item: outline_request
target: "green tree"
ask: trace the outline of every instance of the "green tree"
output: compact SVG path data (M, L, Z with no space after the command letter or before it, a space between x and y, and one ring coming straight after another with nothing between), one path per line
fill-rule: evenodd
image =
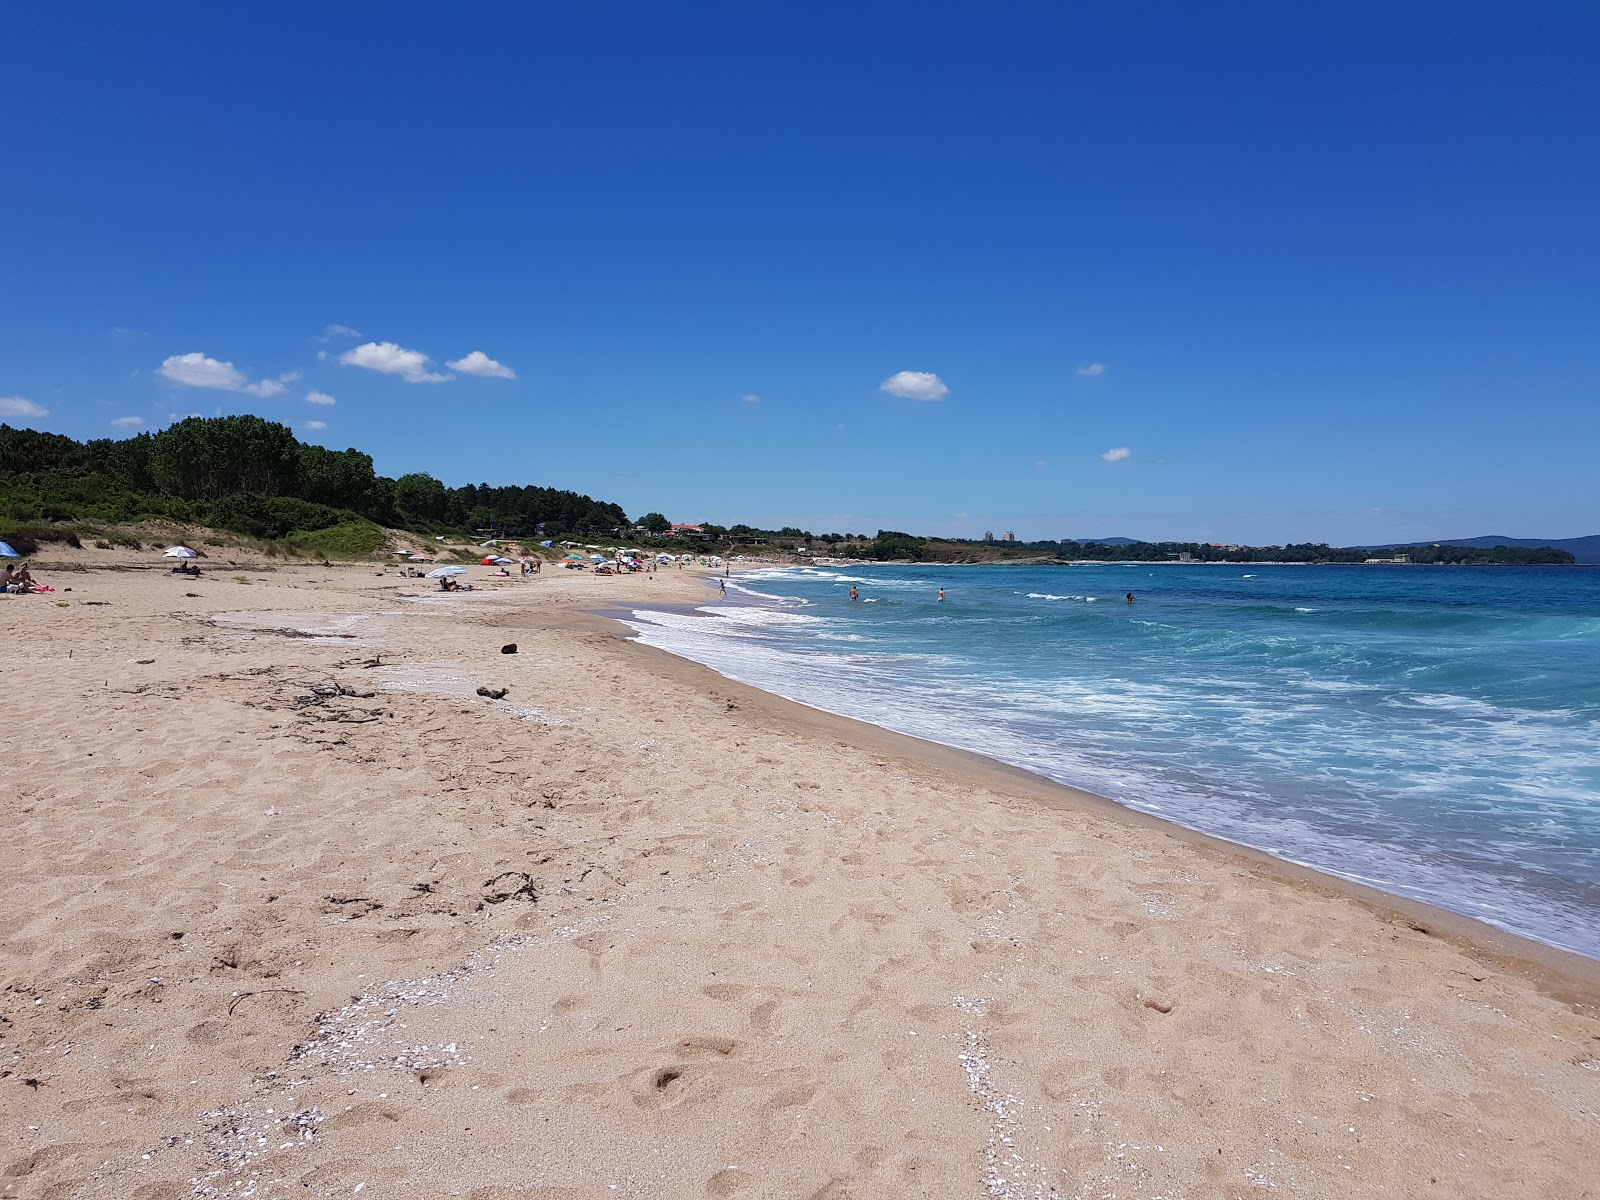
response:
M664 515L658 512L650 512L639 518L636 524L652 534L659 535L670 529L671 523Z
M299 498L314 503L366 513L372 508L376 479L371 456L352 448L338 453L317 445L304 444L299 447Z
M439 524L447 519L450 507L450 497L442 482L424 472L402 475L394 484L395 504L403 519L413 524Z
M188 499L215 500L234 495L272 496L293 493L299 470L298 443L289 427L248 414L217 418L190 417L171 426L151 438L149 466L154 483L161 491Z

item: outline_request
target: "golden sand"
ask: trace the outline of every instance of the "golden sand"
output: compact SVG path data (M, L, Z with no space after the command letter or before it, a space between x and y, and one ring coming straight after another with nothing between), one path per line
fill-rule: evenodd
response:
M5 672L0 1038L0 1196L10 1197L898 1197L1600 1197L1600 982L1594 965L1218 844L984 760L779 701L629 641L593 611L609 600L701 601L707 587L689 571L605 579L559 570L457 596L368 568L209 564L198 582L90 550L34 573L70 593L0 598Z

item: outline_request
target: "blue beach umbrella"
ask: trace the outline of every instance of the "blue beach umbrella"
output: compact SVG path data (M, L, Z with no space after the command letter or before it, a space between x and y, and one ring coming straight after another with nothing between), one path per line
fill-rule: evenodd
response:
M466 568L459 566L451 565L435 569L427 573L425 577L437 579L452 576L457 576L466 574Z
M0 558L20 558L21 556L14 548L7 543L0 541Z

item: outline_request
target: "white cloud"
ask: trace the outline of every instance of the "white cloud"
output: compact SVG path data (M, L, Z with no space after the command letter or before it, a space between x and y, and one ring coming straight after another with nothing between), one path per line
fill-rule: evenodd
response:
M427 370L431 358L420 352L404 348L393 342L368 342L347 351L340 356L340 362L383 373L397 375L411 383L444 382L454 376Z
M1105 364L1097 362L1077 367L1075 372L1078 376L1085 377L1098 377L1104 375L1107 369Z
M760 403L761 399L760 394L751 393L747 393L740 396L740 400L747 405L756 405Z
M1118 462L1128 459L1131 454L1130 448L1126 447L1108 449L1099 456L1108 463Z
M121 429L135 429L142 428L145 424L144 419L138 416L127 416L114 419L109 423L111 427Z
M329 394L316 390L311 390L306 397L307 402L316 405L330 406L336 403L335 397Z
M0 417L41 418L48 416L48 410L30 400L20 397L0 398Z
M242 393L264 398L281 394L285 389L284 381L292 381L299 378L299 372L292 372L282 377L282 381L266 379L253 383L231 363L213 359L198 351L185 354L170 356L163 361L158 373L170 381L184 386Z
M516 374L512 369L486 355L482 351L474 350L462 358L447 362L447 366L456 371L474 376L508 379L516 379Z
M900 371L893 375L880 386L881 391L904 398L922 401L939 401L949 394L949 389L934 372Z
M339 324L330 324L325 329L322 337L324 341L340 338L344 338L353 340L358 339L362 336L361 332L352 328Z
M327 425L324 421L311 420L304 423L304 427L309 430L321 431L327 429Z

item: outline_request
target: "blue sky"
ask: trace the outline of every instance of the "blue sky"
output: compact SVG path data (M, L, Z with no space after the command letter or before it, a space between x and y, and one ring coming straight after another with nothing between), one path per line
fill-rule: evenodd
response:
M326 445L369 450L383 473L427 470L449 482L536 483L572 488L675 519L930 533L1375 541L1491 533L1560 537L1600 532L1600 271L1600 8L1591 3L619 4L568 5L14 4L1 45L0 420L86 437L117 436L192 413L255 411Z

